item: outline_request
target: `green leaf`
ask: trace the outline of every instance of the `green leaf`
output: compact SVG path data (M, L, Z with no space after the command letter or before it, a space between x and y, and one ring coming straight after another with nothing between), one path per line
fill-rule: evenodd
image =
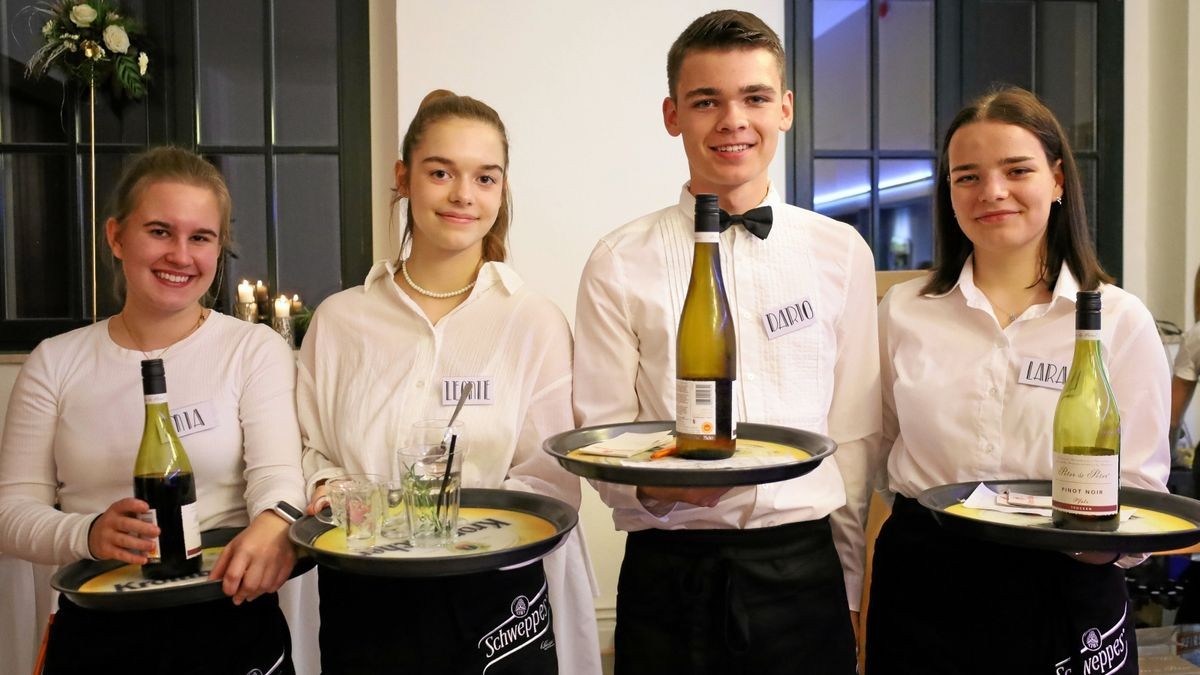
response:
M115 70L118 80L128 96L133 99L138 99L144 96L146 92L146 88L139 71L138 65L134 59L126 55L115 58Z

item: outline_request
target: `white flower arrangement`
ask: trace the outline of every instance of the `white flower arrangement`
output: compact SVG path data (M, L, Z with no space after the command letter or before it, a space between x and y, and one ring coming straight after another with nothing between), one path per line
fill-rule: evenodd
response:
M34 5L33 11L47 15L48 19L40 31L46 43L32 55L26 67L26 77L40 77L53 67L59 68L69 77L89 84L111 75L113 90L132 99L139 99L147 93L149 57L141 46L144 35L140 23L120 12L116 4L107 0L60 0Z

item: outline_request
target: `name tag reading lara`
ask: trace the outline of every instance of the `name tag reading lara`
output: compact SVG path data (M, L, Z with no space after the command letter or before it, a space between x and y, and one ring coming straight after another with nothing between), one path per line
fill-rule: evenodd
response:
M815 311L812 301L807 296L798 301L769 310L761 316L768 339L774 339L808 327L816 323Z
M1054 363L1037 358L1027 357L1022 357L1019 374L1019 383L1029 385L1053 389L1061 391L1064 387L1069 369L1069 366Z
M206 401L198 403L182 406L170 410L172 421L178 436L183 437L215 428L219 425L216 410L211 401Z
M455 406L460 398L463 386L469 382L473 383L472 390L464 405L493 405L495 392L493 378L489 376L481 376L479 377L443 378L441 392L443 406Z

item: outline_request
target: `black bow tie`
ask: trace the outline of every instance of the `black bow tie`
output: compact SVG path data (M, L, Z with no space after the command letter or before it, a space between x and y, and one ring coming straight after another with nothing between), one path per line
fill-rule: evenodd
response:
M722 209L719 215L720 231L723 232L734 224L742 224L746 230L764 241L768 236L772 226L773 214L770 206L762 206L750 210L740 215L731 215Z

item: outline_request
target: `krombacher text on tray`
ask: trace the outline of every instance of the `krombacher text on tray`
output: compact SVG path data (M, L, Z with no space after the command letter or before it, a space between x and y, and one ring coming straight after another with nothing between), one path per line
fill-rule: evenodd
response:
M1073 360L1055 412L1053 432L1053 522L1056 527L1093 531L1116 531L1119 524L1119 487L1121 430L1119 413L1101 352L1101 299L1099 291L1082 291L1077 294L1076 315L1076 339Z
M134 469L134 495L149 504L151 510L138 518L156 525L161 531L154 548L148 555L149 561L142 569L143 575L152 579L172 578L199 572L202 561L202 549L194 478L190 462L172 422L167 400L164 368L162 359L141 361L145 407L145 425Z
M733 384L736 379L736 343L733 322L722 277L718 244L720 231L718 202L716 195L700 194L696 196L694 255L690 281L678 328L676 359L677 370L676 419L677 455L691 459L723 459L733 455L736 436L736 420L733 414Z

